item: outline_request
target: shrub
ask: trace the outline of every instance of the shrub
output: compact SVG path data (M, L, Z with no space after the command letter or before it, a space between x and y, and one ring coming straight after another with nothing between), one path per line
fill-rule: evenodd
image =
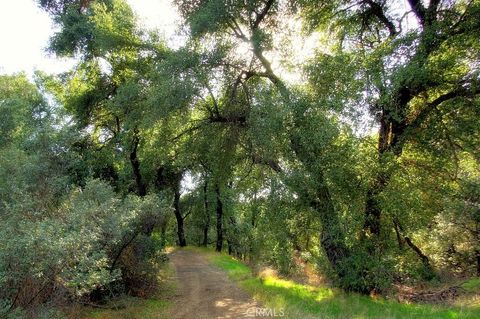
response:
M340 273L343 275L337 279L340 287L348 291L352 291L365 293L369 293L373 291L381 292L390 286L392 279L392 264L390 260L378 254L369 254L367 249L363 246L352 249L352 254L339 265Z
M111 186L99 180L90 180L83 189L74 189L63 202L61 206L38 218L28 218L25 212L20 209L9 215L0 231L0 236L5 239L0 245L0 297L2 311L7 312L16 307L29 307L36 304L62 299L74 300L89 297L93 292L97 293L111 288L112 282L131 291L128 287L146 271L159 247L154 245L149 236L154 226L161 222L170 204L157 195L149 195L143 198L132 196L122 199L117 196Z

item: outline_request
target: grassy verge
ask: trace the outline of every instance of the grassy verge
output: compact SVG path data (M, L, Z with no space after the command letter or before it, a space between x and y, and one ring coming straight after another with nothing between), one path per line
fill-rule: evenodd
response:
M271 276L260 278L254 276L250 268L241 262L226 255L213 253L203 250L197 250L206 253L210 261L219 268L227 272L230 278L237 282L268 308L277 310L277 314L283 309L286 318L356 318L360 319L367 318L423 318L427 319L454 318L480 318L480 307L465 307L449 308L431 305L407 304L387 300L380 298L373 298L356 294L348 294L341 291L326 287L316 287L298 284L292 281L286 280Z
M159 287L156 295L147 299L128 296L119 297L106 305L109 309L94 308L85 306L74 309L70 309L69 313L75 313L74 316L67 314L67 318L98 319L165 319L169 318L167 311L170 304L169 300L174 294L176 289L174 279L173 281L174 272L173 268L168 264L163 266L159 274Z
M87 319L134 319L138 318L153 319L164 319L168 318L166 311L169 304L167 301L154 298L150 299L144 299L126 296L112 302L109 306L113 307L118 304L118 309L95 309L87 307L80 310L81 314L78 318Z
M467 281L460 285L462 288L470 292L480 292L480 278L474 278Z

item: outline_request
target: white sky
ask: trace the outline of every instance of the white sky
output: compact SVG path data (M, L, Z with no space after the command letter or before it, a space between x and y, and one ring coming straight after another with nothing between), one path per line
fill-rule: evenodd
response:
M36 70L41 70L50 73L56 73L68 70L73 66L74 60L60 59L48 55L45 51L50 36L54 33L53 24L49 16L37 6L35 0L0 0L0 74L7 73L25 72L30 75ZM142 24L149 28L157 28L168 40L173 36L178 19L178 15L171 4L171 0L127 0L139 16Z

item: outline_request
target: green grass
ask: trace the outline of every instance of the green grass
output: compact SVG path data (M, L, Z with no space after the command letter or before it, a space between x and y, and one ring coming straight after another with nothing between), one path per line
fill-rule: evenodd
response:
M164 319L168 318L166 311L169 304L167 301L158 299L144 299L129 297L125 297L115 302L123 305L118 310L110 309L97 309L84 311L82 318L87 319L131 319L135 318L142 319Z
M285 318L320 318L324 319L335 318L350 318L354 319L373 318L387 319L392 318L426 318L439 319L443 318L456 319L480 318L480 309L464 307L450 308L431 305L406 304L379 298L373 298L356 294L348 294L341 291L327 287L316 287L298 284L292 281L270 276L262 278L255 277L248 266L224 254L215 254L211 252L207 256L214 265L227 272L230 278L236 281L245 289L268 308L285 311ZM198 250L204 252L206 250Z
M474 278L467 281L460 285L462 288L470 292L479 292L480 290L480 278Z

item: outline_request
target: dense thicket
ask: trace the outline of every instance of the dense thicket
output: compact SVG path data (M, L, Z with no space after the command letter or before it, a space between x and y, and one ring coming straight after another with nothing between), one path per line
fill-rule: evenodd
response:
M3 144L0 150L1 206L3 225L0 231L1 241L0 257L2 314L15 315L14 309L27 308L48 302L63 303L75 300L85 302L107 289L111 291L136 293L135 289L147 289L140 284L155 270L151 262L159 256L155 242L149 237L154 227L166 222L166 215L170 209L167 194L151 194L142 198L135 195L122 196L116 193L113 187L94 174L83 171L88 168L87 153L78 154L76 149L86 137L78 135L46 100L36 86L30 83L24 75L0 76ZM80 181L76 170L81 170L84 178ZM128 260L125 254L130 251Z
M59 29L50 41L50 50L60 56L76 56L79 64L71 71L56 77L38 73L36 86L22 75L2 76L0 86L1 127L0 190L3 220L0 262L2 312L62 298L94 298L121 291L135 293L152 269L148 265L165 244L212 246L252 262L272 265L285 275L294 272L306 261L343 289L365 293L386 291L394 281L443 279L440 275L480 275L480 173L479 24L480 1L410 1L404 6L392 1L176 0L175 4L183 20L183 43L173 50L156 33L140 29L128 4L121 0L73 1L42 1L38 3L51 14ZM294 50L305 39L316 39L314 54L308 57Z

